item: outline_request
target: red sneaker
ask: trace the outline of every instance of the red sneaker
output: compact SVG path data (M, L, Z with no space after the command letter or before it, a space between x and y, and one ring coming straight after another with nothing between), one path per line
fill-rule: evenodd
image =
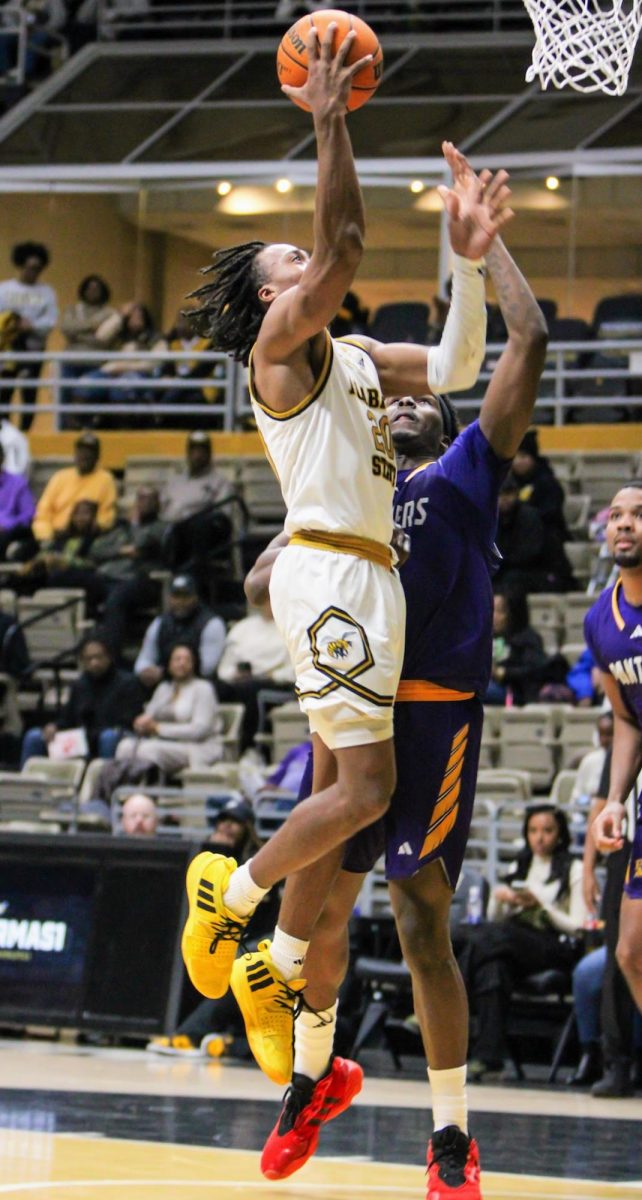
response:
M335 1056L327 1074L315 1083L304 1075L294 1073L291 1085L286 1092L280 1117L265 1145L261 1159L261 1171L268 1179L275 1180L286 1178L302 1167L317 1149L322 1124L335 1118L347 1109L362 1087L363 1071L357 1063Z
M451 1125L436 1132L429 1143L427 1156L428 1176L427 1200L481 1200L479 1154L476 1142L461 1131L457 1126Z

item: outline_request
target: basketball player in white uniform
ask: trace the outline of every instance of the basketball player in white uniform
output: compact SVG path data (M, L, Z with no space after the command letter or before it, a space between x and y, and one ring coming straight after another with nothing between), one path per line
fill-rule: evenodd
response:
M404 603L390 548L395 464L383 395L426 394L426 378L431 389L470 387L484 358L485 294L481 257L507 216L505 172L471 181L459 171L455 148L443 145L454 174L454 189L440 189L449 213L451 245L455 253L452 310L439 347L370 343L369 350L330 339L326 329L352 283L363 251L364 210L344 115L351 79L367 60L345 66L351 34L332 56L333 25L319 46L314 29L308 38L309 74L304 88L283 90L304 99L312 112L319 155L313 254L289 245L256 242L218 252L210 269L215 278L195 293L202 301L196 319L218 347L249 363L253 409L266 451L279 478L288 508L286 530L291 540L275 567L270 590L275 619L291 651L300 701L310 719L315 759L314 791L249 863L237 868L234 860L204 852L188 869L189 914L183 937L183 957L194 985L213 999L227 991L238 943L250 915L267 890L283 878L317 862L313 894L293 911L286 892L274 939L239 962L231 981L256 1059L276 1083L290 1082L292 1068L293 1010L304 985L302 967L312 930L341 862L344 841L385 813L395 784L392 707L403 654Z

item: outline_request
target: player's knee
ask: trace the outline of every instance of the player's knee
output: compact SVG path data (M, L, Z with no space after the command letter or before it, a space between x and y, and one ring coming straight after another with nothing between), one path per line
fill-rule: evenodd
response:
M439 969L453 958L448 916L441 904L414 903L403 906L397 916L397 922L401 944L405 959L410 969L431 972Z

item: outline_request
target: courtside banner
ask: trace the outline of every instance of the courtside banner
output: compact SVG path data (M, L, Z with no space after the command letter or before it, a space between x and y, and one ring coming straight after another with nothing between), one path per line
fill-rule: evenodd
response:
M35 870L25 864L4 863L0 872L0 1015L15 1020L54 1017L63 1013L67 1021L79 1011L82 1000L86 956L93 916L95 872L82 866L46 866Z

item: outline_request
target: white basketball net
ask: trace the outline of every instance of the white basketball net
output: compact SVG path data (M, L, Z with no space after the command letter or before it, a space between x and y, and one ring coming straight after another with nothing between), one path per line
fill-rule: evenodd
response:
M531 83L537 75L544 90L551 84L558 88L568 86L580 92L601 92L621 96L625 92L635 47L642 25L642 0L523 0L535 28L536 41L526 79Z

